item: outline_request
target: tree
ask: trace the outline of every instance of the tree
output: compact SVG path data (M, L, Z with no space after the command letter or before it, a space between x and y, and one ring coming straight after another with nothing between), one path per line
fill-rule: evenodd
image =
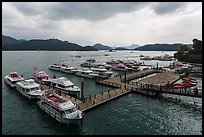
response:
M202 41L195 38L193 40L193 46L194 50L200 50L202 53Z
M184 45L180 46L180 51L182 52L186 51L189 51L189 49L188 45Z
M184 61L194 63L202 63L202 41L195 38L191 41L193 41L193 49L188 48L188 46L186 45L182 45L177 53L174 54L174 57L178 59L180 61Z

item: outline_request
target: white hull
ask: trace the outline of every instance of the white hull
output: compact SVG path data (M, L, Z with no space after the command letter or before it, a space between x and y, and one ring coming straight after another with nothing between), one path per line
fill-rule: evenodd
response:
M62 90L62 92L69 94L74 94L75 95L81 92L79 91L81 90L74 90L73 88L73 90L61 88L57 86L54 87L60 90Z
M49 67L50 70L54 70L59 71L60 69L61 68Z
M67 70L61 69L60 70L60 71L65 73L72 74L76 73L76 71Z
M84 74L80 72L77 72L75 75L84 77L89 78L94 78L94 77L88 74Z
M32 95L28 94L25 92L21 90L20 89L18 86L16 88L18 92L25 96L26 97L30 99L28 100L33 99L38 99L38 96L40 95Z
M45 103L41 103L44 102L40 100L40 101L37 102L38 106L39 104L39 108L40 108L46 112L48 114L61 123L69 124L73 123L76 124L80 124L82 119L83 118L75 119L68 119L64 118L62 114L59 114L61 113L51 107L47 104ZM78 111L77 109L77 113L81 113Z
M17 81L15 84L13 84L7 79L5 79L4 82L13 88L17 87L16 86Z

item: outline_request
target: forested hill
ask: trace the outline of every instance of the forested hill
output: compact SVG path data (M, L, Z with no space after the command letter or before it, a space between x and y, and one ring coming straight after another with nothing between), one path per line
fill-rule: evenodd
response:
M135 48L135 50L144 51L178 51L183 44L179 43L174 43L176 44L147 44L143 46L141 46L137 48ZM192 44L188 44L189 48L192 48Z
M98 50L94 48L89 46L83 47L77 44L68 42L69 41L63 41L56 39L40 40L42 39L35 39L27 41L23 40L17 40L13 38L7 36L3 36L2 34L2 50L40 50L57 51L96 51Z
M99 50L111 50L113 49L109 46L103 45L99 43L95 44L91 47L93 47Z

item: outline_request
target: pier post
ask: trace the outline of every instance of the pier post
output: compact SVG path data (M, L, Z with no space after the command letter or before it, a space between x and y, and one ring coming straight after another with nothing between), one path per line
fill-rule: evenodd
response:
M158 72L158 62L157 64L157 74Z
M84 101L83 88L83 84L84 82L82 77L81 80L81 100Z
M124 78L125 81L124 82L126 83L126 68L124 72L125 72L125 80Z

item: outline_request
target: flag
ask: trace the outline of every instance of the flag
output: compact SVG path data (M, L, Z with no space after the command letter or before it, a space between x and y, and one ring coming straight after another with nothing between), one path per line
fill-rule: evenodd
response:
M33 69L33 70L37 70L37 69L36 65Z

